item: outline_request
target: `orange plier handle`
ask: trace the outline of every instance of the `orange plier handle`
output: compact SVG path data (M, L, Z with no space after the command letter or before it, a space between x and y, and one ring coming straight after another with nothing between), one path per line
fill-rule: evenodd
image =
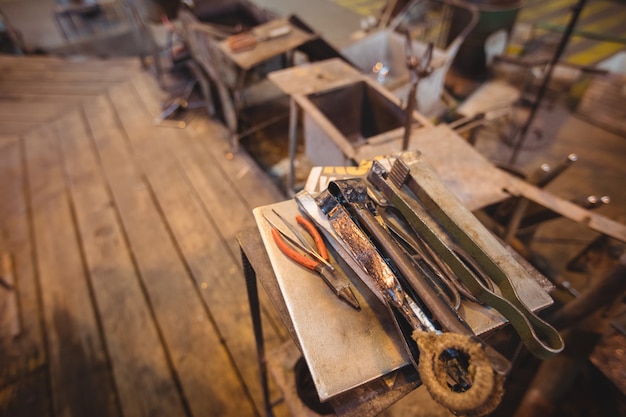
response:
M271 228L272 236L277 245L283 253L296 262L312 270L316 270L316 269L320 263L319 261L308 257L300 253L294 249L286 242L284 240L276 228ZM319 255L323 258L327 260L329 259L327 248L320 234L314 225L310 221L297 214L296 219L297 223L304 227L313 238Z

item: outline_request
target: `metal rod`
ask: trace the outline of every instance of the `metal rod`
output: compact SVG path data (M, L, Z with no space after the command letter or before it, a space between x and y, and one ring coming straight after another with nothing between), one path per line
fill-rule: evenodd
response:
M526 135L534 119L542 101L552 76L553 71L568 43L574 28L583 9L587 0L579 0L577 4L572 7L572 14L569 22L562 36L555 52L548 66L547 72L543 79L532 107L528 118L522 128L514 145L513 152L508 164L515 164Z
M296 174L295 169L296 143L296 139L298 120L298 112L297 105L293 97L291 97L289 106L289 129L288 144L289 164L289 168L287 180L287 193L293 195L294 191Z

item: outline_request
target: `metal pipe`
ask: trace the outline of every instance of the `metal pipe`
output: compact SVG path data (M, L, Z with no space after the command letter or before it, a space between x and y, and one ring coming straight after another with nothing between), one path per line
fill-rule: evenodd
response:
M416 293L420 300L445 330L468 335L474 335L470 328L457 314L451 307L424 278L419 275L411 262L392 237L381 225L373 214L361 203L367 198L367 194L363 195L358 193L359 187L355 186L363 180L343 180L331 182L328 188L329 192L339 199L346 203L348 210L372 236L374 241L378 242L378 248L387 256Z
M420 60L417 59L413 52L411 35L408 29L405 32L406 39L405 54L406 52L407 65L410 75L410 88L407 100L403 140L402 143L402 152L408 149L413 119L413 112L416 108L417 104L417 96L416 98L418 84L420 79L429 75L432 71L430 64L434 46L432 42L428 44L426 51Z

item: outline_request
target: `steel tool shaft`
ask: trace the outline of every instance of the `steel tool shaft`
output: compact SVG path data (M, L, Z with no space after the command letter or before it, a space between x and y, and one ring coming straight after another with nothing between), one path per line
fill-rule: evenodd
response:
M381 225L373 214L366 206L368 202L367 186L364 180L360 179L332 181L328 187L328 191L344 204L350 212L372 236L374 241L379 243L378 247L386 256L390 258L394 265L416 293L420 300L428 309L436 321L440 323L443 329L461 334L474 335L469 327L437 292L417 271L411 262L392 237Z
M480 301L495 308L506 317L520 335L524 343L531 352L541 358L549 358L563 349L563 342L558 332L528 309L519 298L508 277L526 274L524 270L504 248L438 180L434 171L426 167L424 161L418 156L413 160L412 168L419 168L419 183L411 174L409 166L400 158L395 161L392 169L389 173L375 160L367 179L406 217L411 224L439 254ZM458 242L495 283L504 296L500 296L490 290L478 279L472 271L445 242L442 236L449 233ZM464 229L471 230L471 234Z
M508 361L484 344L469 330L465 333L441 332L426 313L405 292L393 271L366 235L351 217L347 210L327 189L316 198L316 202L345 248L365 274L358 275L380 297L393 318L395 326L403 336L402 340L413 364L419 370L423 382L436 399L450 409L463 414L470 410L492 410L499 402L503 374L509 367ZM403 317L411 328L408 336L399 316ZM454 390L448 382L449 377L453 379L460 391ZM359 193L353 193L355 198L359 199ZM417 344L408 343L413 339Z

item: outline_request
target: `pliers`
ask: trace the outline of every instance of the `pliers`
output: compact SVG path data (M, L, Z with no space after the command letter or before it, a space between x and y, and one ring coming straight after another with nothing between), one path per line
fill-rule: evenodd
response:
M316 250L288 223L277 212L273 211L296 236L301 241L299 242L281 229L267 217L264 217L272 227L271 231L273 239L281 251L290 258L299 264L311 270L315 271L322 277L324 281L333 291L337 297L346 302L356 310L360 310L360 305L351 288L350 284L347 279L338 277L335 273L335 269L329 261L328 251L323 239L317 229L311 222L299 214L295 218L297 223L307 230L315 242Z

